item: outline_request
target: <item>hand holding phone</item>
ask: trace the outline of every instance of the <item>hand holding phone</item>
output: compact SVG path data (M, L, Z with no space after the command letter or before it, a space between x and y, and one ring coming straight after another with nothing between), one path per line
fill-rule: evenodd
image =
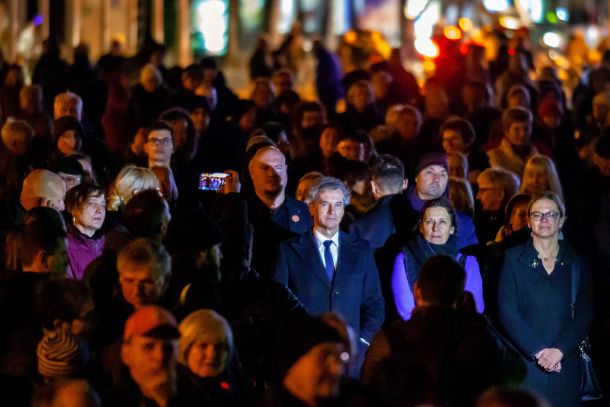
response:
M229 176L229 174L218 172L213 173L201 173L199 180L199 190L208 191L217 191L221 189L224 185L226 181Z

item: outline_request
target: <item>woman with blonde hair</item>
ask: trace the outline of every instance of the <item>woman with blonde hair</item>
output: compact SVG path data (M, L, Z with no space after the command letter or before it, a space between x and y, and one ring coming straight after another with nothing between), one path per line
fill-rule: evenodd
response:
M122 209L137 192L149 189L160 190L160 183L154 172L148 168L138 167L132 164L128 164L122 168L111 187L108 199L108 210L116 212Z
M552 159L546 156L537 154L529 158L525 166L520 191L518 192L523 193L534 194L545 191L551 191L557 194L563 199L563 193L556 167Z

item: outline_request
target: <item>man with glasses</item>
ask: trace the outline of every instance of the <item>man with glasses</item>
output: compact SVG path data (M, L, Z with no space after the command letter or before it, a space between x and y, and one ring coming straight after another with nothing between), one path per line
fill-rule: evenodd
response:
M159 167L171 168L171 158L175 150L175 147L173 141L173 131L171 125L164 121L156 121L150 128L146 143L144 145L144 150L148 158L148 168Z

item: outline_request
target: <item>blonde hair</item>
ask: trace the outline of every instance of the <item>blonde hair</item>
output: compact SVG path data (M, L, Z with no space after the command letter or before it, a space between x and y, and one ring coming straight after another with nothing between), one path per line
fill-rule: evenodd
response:
M461 211L470 215L474 214L474 199L472 189L469 182L463 178L450 177L448 183L449 198L453 206L456 210Z
M117 211L126 205L133 196L138 192L149 189L160 189L160 183L153 171L147 168L137 167L132 164L127 164L118 174L111 189L108 199L108 211Z
M552 159L544 155L537 154L530 157L526 163L519 192L524 193L531 193L526 190L527 187L526 182L526 173L534 167L542 169L546 172L547 180L546 190L556 193L563 201L563 191L555 165Z
M233 334L230 326L226 319L214 311L209 309L201 309L190 314L180 323L179 328L180 334L178 360L181 363L186 365L186 363L191 346L198 340L202 339L217 342L224 340L227 342L230 355L233 349Z

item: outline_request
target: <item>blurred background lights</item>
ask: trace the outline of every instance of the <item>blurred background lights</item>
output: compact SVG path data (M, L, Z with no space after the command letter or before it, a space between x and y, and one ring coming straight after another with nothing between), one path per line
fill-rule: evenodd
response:
M506 16L504 16L499 19L500 25L501 25L505 28L509 29L514 30L518 29L520 25L518 20L514 17Z
M227 35L228 33L227 18L226 14L227 10L225 3L219 0L209 0L199 4L197 11L198 17L197 19L198 25L197 29L202 33L204 46L207 52L213 54L217 54L223 52L227 46Z
M448 26L444 28L443 32L445 37L450 40L457 40L461 39L462 35L460 29L455 26Z
M569 21L569 12L566 8L562 7L558 7L556 10L556 15L558 19L562 21L567 22Z
M484 0L483 4L487 10L494 12L499 12L507 10L509 6L508 0Z
M422 37L416 39L414 44L417 51L422 55L429 58L436 58L439 54L439 49L437 45L429 38Z
M469 32L473 27L473 22L469 18L463 17L461 19L460 17L458 24L461 30L465 32Z
M410 19L415 19L426 7L428 3L428 0L409 0L406 5L404 11L406 17Z
M560 47L561 43L561 39L559 35L555 32L548 32L544 34L542 39L544 44L552 48L556 48Z

